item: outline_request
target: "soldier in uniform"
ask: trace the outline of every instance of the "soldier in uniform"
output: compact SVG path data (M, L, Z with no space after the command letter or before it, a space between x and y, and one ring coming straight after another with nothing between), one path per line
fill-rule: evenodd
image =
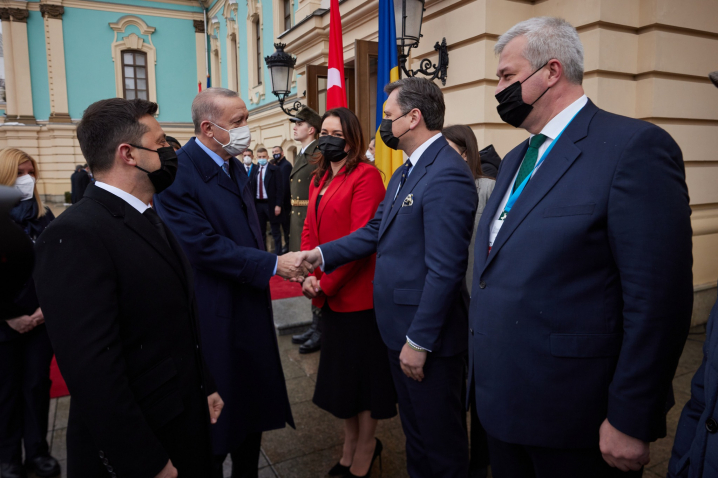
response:
M317 148L317 140L321 127L321 117L311 108L305 107L289 120L294 123L293 134L295 140L301 143L301 149L295 160L290 176L291 206L289 248L290 252L301 251L301 238L307 211L310 181L316 166L313 164L313 156ZM312 305L313 319L312 325L309 330L302 334L293 336L291 341L296 344L300 344L299 351L302 355L320 350L321 332L319 325L320 310Z

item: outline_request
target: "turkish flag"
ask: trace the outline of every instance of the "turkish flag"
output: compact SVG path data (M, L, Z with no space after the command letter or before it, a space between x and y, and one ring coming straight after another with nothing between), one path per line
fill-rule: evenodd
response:
M328 66L327 91L327 110L339 107L347 107L347 99L345 87L342 32L340 12L339 11L339 0L331 0L330 5L330 24Z

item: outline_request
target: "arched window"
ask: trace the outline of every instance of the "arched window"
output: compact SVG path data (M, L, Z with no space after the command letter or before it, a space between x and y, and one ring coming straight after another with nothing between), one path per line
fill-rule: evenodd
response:
M123 97L128 100L137 99L149 100L149 95L147 65L147 54L141 51L125 50L122 53L122 68L123 90Z

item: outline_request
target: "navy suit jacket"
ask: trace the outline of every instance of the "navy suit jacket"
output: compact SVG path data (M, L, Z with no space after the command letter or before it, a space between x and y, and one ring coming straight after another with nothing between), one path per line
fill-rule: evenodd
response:
M668 471L668 478L697 478L718 476L718 434L716 430L718 423L718 367L718 328L715 323L718 319L718 302L712 309L708 322L707 334L703 349L704 355L702 363L692 380L691 397L684 407L676 432L673 449ZM714 432L708 432L709 427Z
M478 224L470 317L470 367L475 385L477 413L489 435L510 443L558 448L597 447L601 422L607 418L616 429L647 442L665 436L667 404L671 399L671 384L689 328L692 308L692 237L689 202L681 150L665 131L652 124L604 112L589 101L571 122L514 205L488 254L489 233L494 216L528 148L528 140L511 151L501 163L497 184Z
M245 168L234 157L230 161L232 179L191 139L178 152L179 166L177 176L171 187L155 197L154 204L158 213L177 238L193 267L204 355L225 405L221 418L212 426L214 454L221 454L234 450L248 433L265 431L283 427L286 422L293 424L274 328L269 285L278 257L263 250L251 228L250 221L257 221L253 203L245 204L242 191L249 183ZM246 191L247 203L252 195Z
M374 282L374 304L379 330L388 349L400 351L406 342L406 337L440 356L452 356L467 350L467 290L461 287L468 262L468 253L477 201L476 188L467 165L442 136L429 146L419 159L398 195L393 208L394 196L400 183L402 168L396 170L388 185L386 195L372 220L364 227L341 239L321 245L326 271L331 271L342 265L377 253Z
M277 205L284 210L284 191L281 171L278 166L274 165L268 163L265 167L264 178L264 182L269 208L269 219L272 224L280 221L281 215L277 216L274 215L274 209ZM260 165L256 165L250 171L251 175L249 178L252 195L253 198L257 199L257 183L260 169Z

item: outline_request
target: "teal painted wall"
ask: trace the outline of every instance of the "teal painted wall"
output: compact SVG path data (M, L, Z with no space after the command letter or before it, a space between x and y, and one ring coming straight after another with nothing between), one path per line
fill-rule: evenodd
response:
M37 120L47 120L50 115L50 100L44 25L44 21L39 11L30 11L27 26L30 67L31 84L33 107L33 114Z
M65 7L63 19L68 96L70 114L73 119L79 119L87 106L101 99L115 97L115 67L113 62L111 45L114 39L114 32L108 24L117 21L126 14ZM197 91L194 29L192 21L152 16L137 15L156 30L152 35L152 42L157 51L156 75L157 99L160 106L159 121L174 122L191 122L191 103ZM128 26L124 34L118 34L118 40L131 33L136 33L147 41L147 36L141 36L137 27Z

